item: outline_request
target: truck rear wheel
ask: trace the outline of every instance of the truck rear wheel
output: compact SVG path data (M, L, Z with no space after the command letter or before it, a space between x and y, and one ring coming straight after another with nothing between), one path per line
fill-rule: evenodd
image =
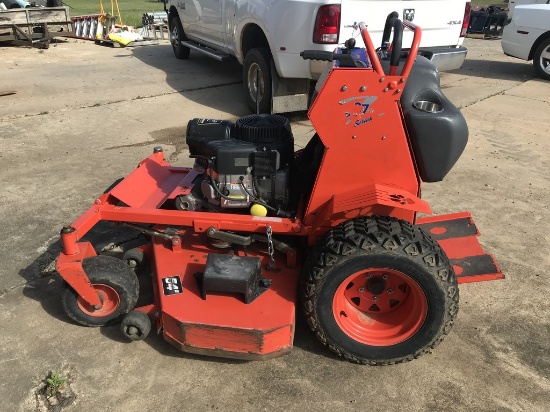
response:
M170 39L173 49L175 57L179 59L188 59L190 54L190 49L180 43L187 40L179 17L174 17L172 21L171 28Z
M272 57L268 48L263 47L249 50L245 58L243 65L243 82L245 89L246 97L248 105L252 112L258 114L271 112L271 89L272 85L271 66L271 61Z
M320 341L338 355L355 362L376 365L387 365L412 360L434 348L450 330L458 311L459 296L456 278L449 260L436 242L414 225L396 219L383 217L367 217L346 222L330 231L313 249L305 265L301 289L304 310L309 325Z

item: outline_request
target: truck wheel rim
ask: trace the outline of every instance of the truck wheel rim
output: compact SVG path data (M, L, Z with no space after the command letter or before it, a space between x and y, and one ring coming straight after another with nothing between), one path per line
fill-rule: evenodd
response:
M110 286L102 284L94 284L93 286L103 304L101 308L95 309L79 296L77 299L77 304L80 310L87 315L94 317L104 317L113 314L117 309L120 303L120 298L118 292Z
M374 346L388 346L398 344L412 337L422 326L426 318L428 309L426 296L417 282L403 273L395 270L379 268L357 272L348 277L339 285L333 298L332 311L337 324L343 332L351 338L363 344Z
M539 60L539 64L541 68L545 73L550 74L550 46L549 46L542 52Z
M178 30L175 24L171 32L170 39L173 46L175 46L177 45L178 37Z
M252 63L249 67L247 79L248 79L248 89L251 97L254 102L256 102L256 96L260 101L263 99L264 85L263 75L262 71L260 67L257 63Z

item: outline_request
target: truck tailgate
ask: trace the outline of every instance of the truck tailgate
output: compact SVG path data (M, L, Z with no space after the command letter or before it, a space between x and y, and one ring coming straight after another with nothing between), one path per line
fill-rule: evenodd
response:
M363 44L358 32L353 30L353 24L364 21L367 26L375 48L380 46L385 21L388 14L394 11L398 13L401 20L406 18L422 28L422 38L420 47L448 46L457 46L461 44L463 39L459 37L463 21L466 1L446 0L397 1L392 0L342 0L341 19L339 38L340 43L351 37L356 37L358 46ZM403 40L403 48L409 48L412 42L412 32L405 30Z

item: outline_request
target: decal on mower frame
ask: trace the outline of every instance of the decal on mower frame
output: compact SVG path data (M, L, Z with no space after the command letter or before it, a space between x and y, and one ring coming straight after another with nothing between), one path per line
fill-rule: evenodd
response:
M165 296L177 294L181 294L183 291L180 278L179 276L174 276L170 277L162 278L163 290Z
M372 116L366 117L362 117L367 113L375 113L370 107L372 103L377 100L377 96L353 96L337 102L342 105L355 101L353 106L361 106L360 112L344 112L346 119L346 125L352 122L352 116L357 118L354 123L354 127L356 127L372 121ZM356 101L361 100L363 101Z

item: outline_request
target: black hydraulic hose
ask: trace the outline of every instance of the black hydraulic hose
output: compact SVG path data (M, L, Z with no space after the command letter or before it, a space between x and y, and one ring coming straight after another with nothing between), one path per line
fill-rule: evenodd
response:
M254 200L254 201L263 205L263 200L258 196L260 195L256 194L250 193L244 184L244 176L240 176L240 183L242 187L242 188L250 198ZM255 191L256 191L254 188L252 189ZM264 205L264 206L269 207L269 206Z
M253 201L254 202L263 206L275 213L277 216L286 217L291 217L291 214L281 209L278 209L269 205L260 198L257 197L251 194L247 189L244 184L244 178L242 175L240 178L240 182L241 186L246 193L250 196Z
M221 193L221 192L217 186L217 184L214 179L212 173L213 169L212 162L210 162L209 173L210 180L211 182L211 186L214 188L218 195L223 198L230 201L234 200Z
M399 14L395 11L388 15L386 20L383 32L382 41L382 46L383 48L385 44L389 42L391 33L392 24L391 20L399 17Z
M248 196L252 199L257 203L259 203L267 207L267 206L262 203L263 202L260 198L253 194L249 192L244 183L244 176L240 176L240 184L242 188Z
M390 60L390 66L398 66L401 53L402 46L403 28L402 22L397 18L392 19L393 23L394 32L393 37L392 48L392 52Z
M394 11L387 16L386 22L384 28L381 47L385 49L390 39L391 31L392 27L394 32L392 46L390 62L390 66L398 66L402 48L403 26L402 22L399 19L399 14Z

